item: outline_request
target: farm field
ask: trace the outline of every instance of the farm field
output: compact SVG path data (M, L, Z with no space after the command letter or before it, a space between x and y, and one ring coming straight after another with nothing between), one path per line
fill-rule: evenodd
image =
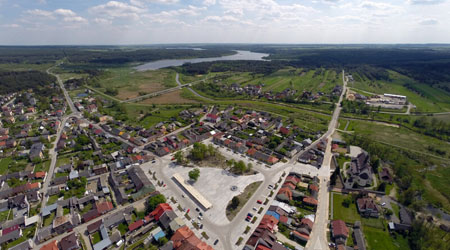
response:
M367 136L373 140L385 143L410 150L423 152L429 154L434 154L439 157L450 158L450 148L446 142L435 138L414 132L404 128L397 128L392 126L388 126L375 123L376 122L350 120L347 130L351 129L358 134ZM428 146L433 146L445 151L447 156L442 156L428 150ZM341 120L345 123L345 119Z
M408 77L393 71L389 71L391 80L391 82L381 81L370 81L367 79L361 77L357 74L354 75L355 81L354 83L349 83L348 87L379 94L387 93L403 95L407 96L408 100L418 107L412 111L423 112L445 112L450 111L450 104L449 93L445 93L445 91L436 89L424 84L419 83ZM414 91L406 87L405 84L411 85L414 89Z
M177 86L175 80L175 73L173 70L165 69L150 71L146 71L140 72L128 67L122 67L120 68L111 68L106 70L106 75L102 76L99 81L99 90L105 92L109 89L116 89L119 93L114 97L124 100L137 97L141 95L158 91Z
M183 104L194 103L198 103L198 101L192 99L184 98L183 95L183 90L177 90L165 94L150 98L144 100L138 103L143 104Z

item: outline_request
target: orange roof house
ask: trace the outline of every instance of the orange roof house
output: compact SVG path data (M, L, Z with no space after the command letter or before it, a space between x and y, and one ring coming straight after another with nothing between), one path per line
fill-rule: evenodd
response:
M162 204L158 204L156 208L149 214L155 218L155 220L159 221L159 218L167 211L171 210L173 211L172 207L169 204L165 203L160 203Z
M58 244L58 241L56 240L53 241L47 244L40 248L40 250L59 250L57 242Z
M178 249L182 250L186 249L193 250L213 250L213 248L206 243L200 240L187 226L183 226L177 230L171 238L171 240L173 244L174 249Z

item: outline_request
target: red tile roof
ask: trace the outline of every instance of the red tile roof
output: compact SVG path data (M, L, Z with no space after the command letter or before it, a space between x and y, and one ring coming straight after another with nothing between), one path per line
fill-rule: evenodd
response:
M44 178L46 176L46 172L42 171L37 172L35 174L35 178Z
M313 226L313 223L310 219L306 218L304 218L301 220L301 224L304 225L308 226L311 230Z
M286 197L290 200L292 200L292 193L291 189L287 187L284 187L280 189L278 193L278 194L282 194L286 195Z
M130 232L135 230L139 228L144 224L143 220L138 220L136 221L131 224L130 224L128 228Z
M304 202L311 205L317 205L318 203L318 201L312 197L305 197L304 199L303 197L303 202Z
M106 202L97 203L96 205L98 213L103 214L113 209L114 208L112 203L109 201L104 201Z
M334 237L339 236L343 236L347 238L349 233L348 229L344 221L340 220L335 220L331 223L333 235Z
M248 155L252 155L256 153L257 150L254 148L252 148L248 150L247 153Z
M172 207L169 204L165 203L160 203L162 204L158 204L154 211L153 210L150 214L151 217L152 215L155 219L155 220L159 221L159 219L164 213L165 212L171 210L173 211Z
M47 244L40 248L40 250L59 250L57 242L58 244L58 241L56 240L53 241Z
M285 135L289 134L289 129L285 128L286 127L282 127L278 130L283 134Z
M310 237L307 235L303 233L301 233L297 231L292 231L292 234L298 237L307 241L307 239L308 241Z

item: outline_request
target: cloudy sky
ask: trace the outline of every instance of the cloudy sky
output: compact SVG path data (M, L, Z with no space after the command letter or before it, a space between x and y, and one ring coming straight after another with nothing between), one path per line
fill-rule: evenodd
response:
M13 45L69 44L143 44L166 43L450 43L450 0L287 0L89 0L0 0L0 44Z

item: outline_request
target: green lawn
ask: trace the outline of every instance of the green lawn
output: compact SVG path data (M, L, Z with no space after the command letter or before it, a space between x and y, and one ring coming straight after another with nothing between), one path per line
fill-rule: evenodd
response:
M56 168L57 167L69 164L71 163L70 156L66 156L68 157L58 157L56 164Z
M46 161L44 162L43 162L36 164L35 169L34 171L36 172L43 171L48 172L48 171L50 167L51 161Z
M9 249L29 239L34 237L35 229L36 231L36 226L32 226L25 228L22 232L22 236L19 238L7 244L5 249Z
M6 221L8 218L8 217L10 210L5 210L7 211L0 212L0 222Z
M80 212L81 216L82 215L86 213L92 209L93 205L92 203L88 203L88 204L84 206L84 207Z
M98 231L94 233L94 235L93 233L91 237L92 241L92 244L95 244L101 241L102 240L100 234L100 232Z
M54 219L56 215L54 211L53 213L51 213L48 217L47 215L44 219L44 222L43 223L44 227L48 226L52 224Z
M356 221L361 221L361 218L357 211L356 205L354 203L350 204L349 208L344 207L342 204L345 198L350 197L347 195L336 193L332 193L333 195L333 220L342 220L348 223L352 224Z
M3 175L7 173L8 172L8 168L10 164L13 160L12 161L12 157L8 157L6 158L0 159L0 175Z
M49 205L53 204L58 200L59 196L58 194L54 195L49 196L47 203L47 205Z
M390 235L387 229L385 230L366 226L362 228L365 236L366 240L368 244L368 249L375 250L381 249L386 250L399 250L410 249L408 243L407 239L404 238L400 235L396 235L395 239Z

